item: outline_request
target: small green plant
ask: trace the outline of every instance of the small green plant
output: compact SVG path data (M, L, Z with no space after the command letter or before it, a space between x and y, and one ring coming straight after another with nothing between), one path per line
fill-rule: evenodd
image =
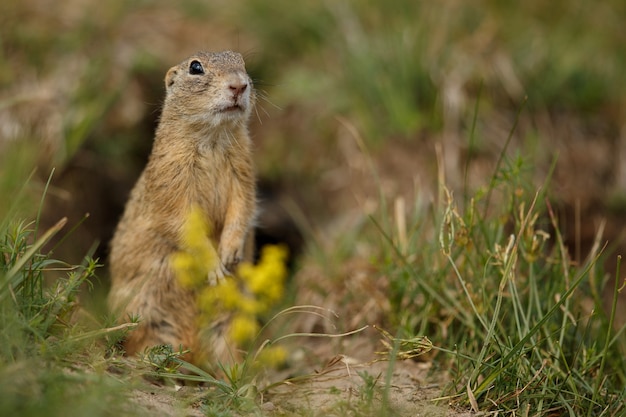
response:
M106 416L121 413L134 414L127 402L116 400L123 397L123 386L106 374L89 367L95 363L89 359L94 351L99 351L103 358L105 345L98 346L98 340L121 329L102 329L87 331L76 324L75 313L79 307L77 298L79 289L93 279L98 265L97 260L87 257L83 265L69 265L54 259L41 248L63 227L65 219L38 236L36 222L17 221L9 222L7 227L0 231L0 320L2 324L0 334L0 415L38 416L44 413L51 416L72 415L83 415ZM65 273L48 285L45 274Z
M27 323L27 328L35 342L43 342L49 337L64 331L69 325L78 306L77 295L80 287L94 277L96 268L100 265L92 258L86 256L84 265L71 266L59 261L40 251L43 245L62 228L67 220L63 219L36 240L34 222L28 223L22 221L11 224L0 245L0 266L4 271L0 291L0 303L12 302L21 318ZM46 287L44 280L44 271L55 269L68 271L67 276L58 278L51 287Z
M360 389L360 396L361 398L367 406L372 406L375 399L377 393L380 389L379 382L381 375L374 376L370 374L366 371L358 371L357 373L362 380L363 384Z

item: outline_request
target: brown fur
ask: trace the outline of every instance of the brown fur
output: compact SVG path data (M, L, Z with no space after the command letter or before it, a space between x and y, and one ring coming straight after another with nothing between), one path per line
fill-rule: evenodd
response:
M194 294L178 284L170 263L171 255L179 249L181 230L187 214L195 204L201 208L212 232L211 239L222 263L206 278L221 278L236 266L244 255L255 213L255 179L247 123L255 98L252 83L245 70L243 58L235 52L209 53L200 52L169 70L165 78L166 96L150 159L133 190L111 244L110 263L112 284L108 305L125 322L131 314L140 316L140 325L128 335L125 345L126 353L131 354L157 344L171 344L176 350L180 345L193 351L188 359L197 362L211 352L200 352ZM191 67L195 60L202 65L204 74L194 74Z

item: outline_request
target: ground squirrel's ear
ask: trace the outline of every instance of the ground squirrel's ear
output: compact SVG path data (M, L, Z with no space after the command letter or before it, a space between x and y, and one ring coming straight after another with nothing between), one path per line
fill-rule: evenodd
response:
M165 82L166 88L167 88L171 87L174 83L174 77L177 73L177 71L176 67L173 67L168 70L168 71L165 78Z

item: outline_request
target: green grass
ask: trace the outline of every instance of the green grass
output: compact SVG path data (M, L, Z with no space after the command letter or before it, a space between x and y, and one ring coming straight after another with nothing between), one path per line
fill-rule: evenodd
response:
M418 212L408 230L410 245L404 249L397 246L397 230L380 229L386 249L382 261L390 278L396 323L408 334L425 334L435 341L439 362L449 364L451 381L443 396L478 411L498 411L502 413L537 415L621 415L626 411L624 407L626 375L626 341L625 328L615 329L615 307L622 282L618 266L612 303L607 306L600 297L608 278L602 267L602 236L598 235L595 247L582 264L575 264L571 259L559 231L559 224L550 204L548 187L534 191L518 169L519 163L505 158L502 171L497 173L489 186L499 196L497 201L487 199L484 190L479 191L463 208L446 189L442 190L444 198L429 212Z
M133 411L127 402L121 402L128 388L106 372L103 337L110 332L100 327L91 331L74 323L78 302L77 297L80 287L93 279L98 263L87 256L83 265L69 265L51 258L50 253L41 249L64 226L64 219L54 227L38 234L36 222L13 221L0 230L0 319L2 323L0 335L0 414L29 416L50 415L56 416L75 415L110 416ZM45 273L56 276L51 285L45 285Z

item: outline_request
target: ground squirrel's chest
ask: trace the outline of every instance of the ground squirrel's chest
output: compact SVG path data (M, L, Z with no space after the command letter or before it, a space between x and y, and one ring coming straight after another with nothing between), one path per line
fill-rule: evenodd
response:
M222 226L233 194L238 192L240 185L232 164L224 154L214 154L176 155L165 153L154 155L146 169L144 178L138 183L136 193L144 197L136 201L139 211L147 215L153 214L158 219L170 216L172 222L180 221L184 216L186 211L193 205L200 207L213 227L219 230ZM145 211L144 203L148 203L151 210Z
M229 160L221 155L215 156L209 155L198 159L191 172L190 182L194 190L194 194L197 199L196 203L210 211L216 217L227 210L227 206L230 199L231 194L239 188L237 174Z

